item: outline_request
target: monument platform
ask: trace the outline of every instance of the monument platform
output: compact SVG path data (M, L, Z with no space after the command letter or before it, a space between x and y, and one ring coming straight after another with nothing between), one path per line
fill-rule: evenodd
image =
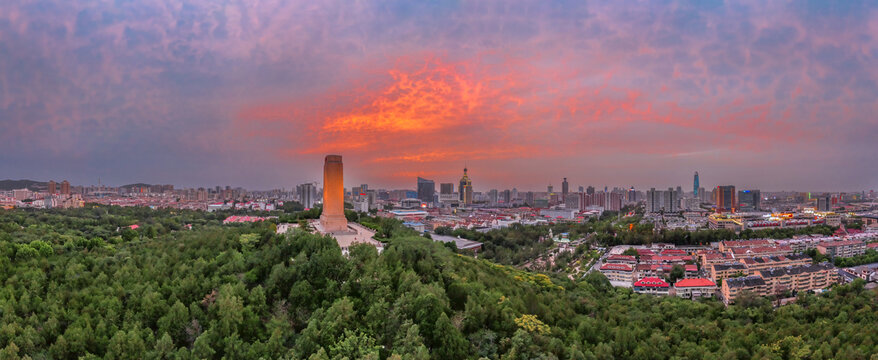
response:
M375 246L380 254L383 249L383 244L373 238L376 232L357 223L347 223L347 231L327 231L323 226L319 220L312 220L310 223L311 227L318 233L322 235L331 235L337 242L342 251L343 255L347 255L350 246L359 243L363 243Z

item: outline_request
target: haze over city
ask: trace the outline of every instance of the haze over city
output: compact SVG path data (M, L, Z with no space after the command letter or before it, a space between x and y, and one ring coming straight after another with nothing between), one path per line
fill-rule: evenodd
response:
M706 186L725 184L772 190L857 191L878 188L878 169L875 165L878 103L878 13L874 2L642 2L636 5L611 2L418 2L278 1L257 6L251 2L168 1L91 2L51 0L36 2L13 0L0 3L0 145L2 178L65 179L82 184L166 183L188 186L232 184L261 190L320 180L322 156L332 152L346 157L346 185L367 183L400 188L413 186L416 175L447 183L456 181L466 165L478 190L497 188L543 189L567 176L573 185L663 187L689 184L693 171L699 171Z

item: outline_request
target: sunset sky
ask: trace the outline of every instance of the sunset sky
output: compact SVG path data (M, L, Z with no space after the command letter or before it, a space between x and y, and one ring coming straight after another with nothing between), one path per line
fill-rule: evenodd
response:
M730 184L743 188L814 191L878 189L878 2L840 1L529 1L352 1L5 0L0 2L0 179L69 180L76 184L148 182L190 186L227 185L268 189L321 179L323 155L344 155L346 185L367 183L374 187L414 188L416 175L447 183L458 181L466 163L477 191L510 188L542 190L567 176L572 186L691 187L693 171L700 172L702 187Z

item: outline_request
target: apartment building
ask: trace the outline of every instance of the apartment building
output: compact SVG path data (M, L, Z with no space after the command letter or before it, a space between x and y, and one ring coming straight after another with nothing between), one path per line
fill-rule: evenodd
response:
M637 260L634 256L626 255L611 255L606 259L606 263L625 264L634 266L633 265L637 264Z
M720 282L723 279L727 279L735 276L740 273L746 276L750 274L750 272L745 264L737 262L735 263L731 263L719 264L711 265L710 270L710 278L714 281Z
M608 264L610 263L601 265L600 271L611 281L628 283L630 285L633 280L634 273L634 269L632 266L625 264Z
M832 285L838 282L838 276L837 269L826 262L825 264L819 264L760 270L754 273L763 278L767 287L768 295L778 294L787 291L810 291L827 288Z
M837 241L821 243L817 245L817 250L822 254L832 257L851 257L864 254L866 250L866 244L862 241L851 240L847 241Z
M752 248L732 248L731 250L732 256L736 259L770 256L789 255L794 252L790 246L783 245L781 246L751 247Z
M758 239L756 240L740 240L724 241L720 242L719 247L719 251L724 252L729 252L733 248L746 248L761 247L772 246L773 244L770 240L762 239Z
M692 299L704 297L713 297L717 289L716 284L711 280L703 278L692 278L690 279L684 279L677 281L674 285L675 292L677 297Z
M762 277L754 275L754 276L741 277L737 278L728 278L723 280L721 288L721 293L725 304L727 305L734 302L742 293L747 292L760 296L766 296L768 293L768 287L765 281Z
M792 255L769 256L765 256L739 259L740 262L746 265L750 273L760 270L793 266L802 266L811 264L812 260L809 256L801 254L790 254Z
M660 278L656 277L646 277L635 282L633 288L634 292L643 294L660 295L668 295L670 288L670 284Z

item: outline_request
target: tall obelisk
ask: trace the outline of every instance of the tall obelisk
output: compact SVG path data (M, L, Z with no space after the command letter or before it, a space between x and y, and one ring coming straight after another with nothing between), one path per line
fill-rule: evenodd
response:
M343 169L342 156L338 155L327 155L325 158L324 171L323 194L323 207L320 219L321 224L325 232L329 233L344 232L348 231L347 221L344 214L344 200Z

